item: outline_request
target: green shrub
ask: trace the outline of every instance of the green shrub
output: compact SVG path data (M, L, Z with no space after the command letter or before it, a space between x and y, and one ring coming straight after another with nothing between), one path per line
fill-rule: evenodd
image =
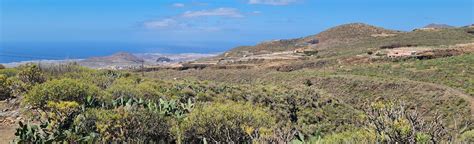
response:
M29 85L33 85L40 84L46 81L46 79L38 66L34 64L29 64L20 67L21 71L18 74L19 80Z
M46 74L46 75L55 77L63 75L68 73L81 72L88 71L87 69L81 66L74 62L73 63L69 63L51 64L45 64L40 66L41 71Z
M372 131L364 130L354 130L350 131L347 131L333 134L326 136L321 139L317 138L310 139L310 143L320 143L325 144L325 143L329 144L338 143L377 143L377 136L376 132Z
M15 68L9 68L5 69L0 69L0 74L3 74L7 76L8 77L12 77L17 75L18 72L19 74L19 70Z
M113 99L120 98L125 98L127 99L132 98L136 98L139 96L140 92L136 87L137 86L137 82L131 79L125 78L119 78L121 79L117 79L106 91L111 95Z
M447 130L446 126L442 123L440 115L435 115L432 120L428 122L425 117L421 117L418 111L413 109L408 109L406 105L400 104L398 105L392 102L384 103L386 102L374 102L367 108L365 110L367 118L367 127L375 130L381 138L378 140L390 143L434 143L446 139L447 135Z
M167 117L159 113L151 111L145 110L135 110L131 112L128 118L129 123L127 123L130 130L129 137L135 140L148 142L152 141L156 142L163 141L168 143L173 142L173 137L170 131L172 126L172 121L171 117Z
M105 70L101 71L88 72L85 74L90 74L91 76L89 77L90 81L91 81L98 86L103 89L106 89L112 85L115 81L116 80L122 78L128 78L132 75L130 73L126 73L117 71L108 70Z
M137 85L136 88L139 92L140 98L149 99L147 100L157 101L165 95L161 92L164 88L156 82L146 81L147 82L143 82Z
M79 80L69 79L61 79L59 80L55 80L49 81L43 84L33 87L33 89L28 92L24 99L24 102L31 105L35 107L42 107L49 101L74 101L80 104L84 103L84 100L88 97L99 97L99 90L97 87Z
M29 122L25 124L24 123L20 121L19 123L19 127L16 129L15 136L16 136L14 140L13 139L13 143L43 143L50 142L51 144L51 141L47 140L46 134L45 133L40 126L29 123Z
M108 142L114 141L121 142L125 141L146 142L172 142L172 134L169 132L170 128L169 119L160 114L142 109L127 110L122 108L117 109L108 110L100 109L90 109L80 116L79 115L73 123L79 128L78 133L88 134L97 132L99 141Z
M471 130L467 131L461 134L459 140L461 142L470 143L474 143L474 130Z
M2 100L7 99L11 97L11 91L10 87L11 83L7 77L7 76L0 74L0 100Z
M38 125L28 123L28 124L19 123L20 128L17 128L15 143L47 143L70 142L74 142L78 141L84 137L74 134L75 130L72 125L74 119L80 110L80 105L76 102L63 101L59 102L55 102L49 101L45 107L47 107L49 111L47 112L41 112L41 117Z
M307 56L314 56L318 54L318 51L314 50L309 50L311 51L304 51L304 54Z
M106 89L112 85L115 81L115 80L126 76L128 77L129 75L118 73L120 72L110 71L104 71L88 69L82 67L78 67L81 68L77 70L77 71L65 73L66 74L58 76L56 77L65 78L79 79L84 80L90 82L102 89Z
M429 140L431 140L431 136L427 134L421 133L417 133L416 136L415 141L416 139L416 143L420 143L425 144L432 142Z
M30 88L31 90L31 86L28 85L19 80L18 77L9 77L7 81L11 82L10 83L11 96L16 97L23 96Z
M235 142L239 143L246 142L250 142L254 139L268 137L271 132L271 128L275 123L275 119L265 109L249 104L243 104L230 102L228 103L214 103L196 108L188 116L182 124L181 128L184 132L184 139L188 142L198 142L206 139L213 142Z
M157 101L164 96L166 95L162 93L165 92L167 88L165 88L157 82L153 81L137 81L136 79L128 78L120 78L116 80L115 80L113 84L109 86L106 90L112 97L113 99L122 98L127 98L125 99L134 98L140 98L155 101ZM171 98L168 95L166 99ZM170 93L166 94L172 95L174 95Z

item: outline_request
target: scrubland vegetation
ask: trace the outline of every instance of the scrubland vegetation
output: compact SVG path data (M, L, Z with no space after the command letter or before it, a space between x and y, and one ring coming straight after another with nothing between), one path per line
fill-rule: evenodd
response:
M89 69L74 65L64 65L41 68L35 65L26 65L18 68L0 70L0 86L2 99L20 98L28 119L20 123L16 133L15 142L122 142L209 143L227 142L246 143L286 142L299 143L359 143L391 142L408 143L457 142L472 142L472 119L469 115L468 103L459 98L448 96L434 96L437 105L414 103L409 98L421 99L408 95L393 99L384 96L395 96L395 92L377 93L377 90L359 90L357 82L368 87L365 78L353 83L345 81L346 77L315 72L301 71L286 73L278 72L268 73L258 82L247 83L199 80L195 78L180 80L168 79L164 77L159 79L128 72ZM285 77L296 84L277 84L270 81L269 77L277 78ZM444 103L438 100L449 97L453 99ZM297 76L310 74L312 78ZM333 83L339 83L338 87L331 87ZM397 86L387 81L387 86ZM293 76L299 78L290 80Z
M461 89L472 96L474 96L474 54L468 54L466 55L438 59L426 60L418 60L395 64L396 65L388 63L368 66L354 67L355 68L347 71L352 74L377 77L385 77L402 78L419 81L441 84L452 87Z
M470 52L427 59L406 58L400 59L383 59L371 60L370 55L379 50L404 46L423 46L435 49L442 49L454 44L473 43L474 35L465 32L473 28L462 28L431 31L400 32L387 30L363 24L350 24L337 27L313 36L297 39L266 42L253 47L241 47L228 52L230 56L237 57L249 53L272 52L294 50L307 45L318 43L316 52L299 60L275 61L254 63L256 67L226 69L227 64L220 67L205 67L194 69L169 70L163 69L147 72L102 70L90 69L73 64L42 66L31 64L13 68L0 67L0 100L12 100L21 110L23 117L16 130L14 143L51 143L55 142L90 143L128 142L133 143L336 143L474 143L474 72L474 55ZM367 61L349 61L348 59L365 57ZM372 34L387 35L377 38ZM225 54L215 58L224 58Z

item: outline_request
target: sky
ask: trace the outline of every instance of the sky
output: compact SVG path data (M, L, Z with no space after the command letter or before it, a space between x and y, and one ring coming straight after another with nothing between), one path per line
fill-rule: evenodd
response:
M233 46L244 45L250 45L267 40L303 37L308 35L312 35L331 27L346 23L361 22L391 29L408 31L432 23L441 23L456 26L464 26L474 23L473 0L198 0L73 0L0 0L0 43L15 42L93 42L130 43L174 45L185 45L205 47L221 47L226 50Z

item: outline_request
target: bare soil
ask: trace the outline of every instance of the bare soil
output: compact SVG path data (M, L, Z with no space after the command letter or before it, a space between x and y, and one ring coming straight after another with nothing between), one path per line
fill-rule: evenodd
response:
M14 140L15 136L14 134L16 129L16 126L0 126L0 144L8 144Z

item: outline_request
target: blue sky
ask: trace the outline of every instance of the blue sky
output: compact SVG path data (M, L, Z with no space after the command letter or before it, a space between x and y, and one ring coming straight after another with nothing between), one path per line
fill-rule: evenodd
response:
M134 43L156 43L170 45L176 44L183 45L210 45L223 47L253 44L265 40L300 37L315 34L327 28L342 24L354 22L362 22L391 29L404 30L409 30L432 23L442 23L457 26L462 26L474 23L473 0L359 0L355 1L343 0L205 0L181 0L177 1L165 0L0 0L0 42L111 42Z

